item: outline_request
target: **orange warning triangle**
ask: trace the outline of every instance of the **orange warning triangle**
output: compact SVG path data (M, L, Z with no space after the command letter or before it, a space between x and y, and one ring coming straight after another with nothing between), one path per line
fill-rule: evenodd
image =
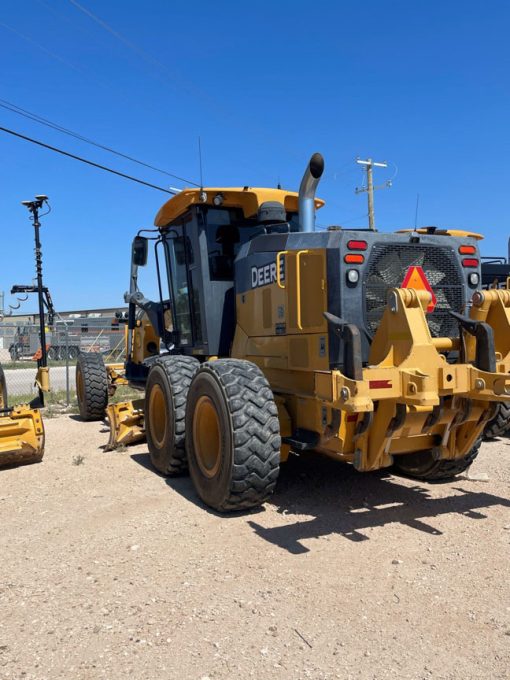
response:
M432 298L431 301L427 307L427 313L433 312L437 303L437 299L424 271L421 266L412 266L408 269L401 287L404 288L412 288L418 290L425 290L431 293Z

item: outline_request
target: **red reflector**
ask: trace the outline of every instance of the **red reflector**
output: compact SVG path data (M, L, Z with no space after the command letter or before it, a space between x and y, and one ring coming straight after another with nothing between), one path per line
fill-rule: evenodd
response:
M358 415L356 414L351 414L347 416L347 422L356 422L358 419Z
M370 380L369 383L369 388L372 389L377 389L392 388L392 381L390 380Z
M469 255L473 255L477 252L475 246L469 245L461 245L458 250L460 254Z
M462 263L463 267L470 268L477 268L479 265L479 260L475 258L463 258Z
M355 264L360 264L364 262L364 256L360 254L349 254L345 255L344 260L346 263Z
M347 247L351 250L363 250L363 251L367 249L367 242L362 240L351 240L347 243Z

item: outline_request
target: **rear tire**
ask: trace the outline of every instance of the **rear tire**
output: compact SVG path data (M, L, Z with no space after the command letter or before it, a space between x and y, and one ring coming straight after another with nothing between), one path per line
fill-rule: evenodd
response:
M185 356L173 355L159 358L152 364L146 383L144 416L147 441L152 464L162 475L177 475L187 471L187 463L185 444L185 418L188 389L194 376L200 365L196 358Z
M4 409L8 407L8 398L6 381L4 371L0 364L0 409Z
M203 364L195 376L189 390L186 417L186 446L191 477L198 495L208 505L218 511L236 511L259 506L274 492L279 471L281 439L277 408L269 385L264 375L256 365L248 361L233 359L221 359Z
M80 353L78 359L76 367L76 383L77 397L80 415L85 421L95 421L103 419L108 402L108 378L106 369L102 355L93 353Z
M451 460L435 460L431 451L425 451L414 453L395 456L394 461L394 468L400 473L406 476L427 481L436 482L447 482L451 480L468 469L478 455L482 439L479 439L467 455L461 459Z
M499 403L494 416L485 427L484 436L488 439L493 439L503 435L510 429L510 404L506 403Z

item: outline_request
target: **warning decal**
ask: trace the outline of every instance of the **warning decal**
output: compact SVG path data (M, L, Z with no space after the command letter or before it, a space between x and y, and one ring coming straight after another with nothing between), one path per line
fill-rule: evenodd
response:
M431 301L427 307L427 312L430 313L434 311L437 303L437 299L424 271L421 266L410 266L407 272L401 287L404 288L412 288L418 290L425 290L431 293L432 297Z

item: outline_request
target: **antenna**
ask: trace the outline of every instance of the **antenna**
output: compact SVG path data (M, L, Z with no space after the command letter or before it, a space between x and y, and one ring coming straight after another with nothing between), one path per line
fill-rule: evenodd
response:
M201 142L201 138L199 135L198 140L199 161L200 177L200 188L202 191L203 187L203 176L202 159Z
M416 201L415 216L415 220L414 227L415 231L417 227L417 221L419 205L419 200L420 196L418 192L417 194Z

